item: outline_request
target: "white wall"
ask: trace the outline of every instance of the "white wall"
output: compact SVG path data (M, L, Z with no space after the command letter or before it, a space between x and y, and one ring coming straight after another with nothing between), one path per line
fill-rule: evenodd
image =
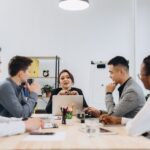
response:
M135 62L136 68L136 73L137 75L140 71L140 66L143 60L143 58L149 55L150 55L150 0L137 0L137 7L136 24L136 64ZM144 89L144 87L141 81L137 80L143 88ZM144 90L145 92L146 93L149 91Z
M122 55L131 61L131 74L133 74L133 59L132 27L132 0L90 0L90 8L80 12L70 12L62 10L58 7L58 0L0 0L0 47L2 47L3 67L2 69L3 73L3 78L7 76L7 63L10 58L15 55L22 55L31 56L57 55L61 57L61 68L67 68L75 75L75 86L81 88L84 92L85 96L89 103L92 103L92 98L89 99L91 92L90 81L92 77L91 72L91 67L90 60L108 60L117 55Z

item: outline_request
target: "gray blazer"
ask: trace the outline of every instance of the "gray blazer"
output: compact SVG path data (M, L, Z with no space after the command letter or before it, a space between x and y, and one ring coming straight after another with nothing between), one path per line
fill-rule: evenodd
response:
M24 95L23 89L22 89L17 85L11 79L7 79L5 82L0 85L0 114L1 116L10 117L21 117L26 118L30 116L31 116L32 112L33 112L34 108L36 105L38 97L36 93L32 92L29 95L27 99Z
M112 94L107 94L105 98L105 101L108 114L110 114L121 117L133 118L143 106L144 105L146 100L145 99L144 94L141 87L131 78L132 79L129 79L125 85L125 86L122 92L121 96L117 105L115 105Z

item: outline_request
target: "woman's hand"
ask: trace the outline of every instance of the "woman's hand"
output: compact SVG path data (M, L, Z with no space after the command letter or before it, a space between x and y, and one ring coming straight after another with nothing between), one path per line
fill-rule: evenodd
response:
M62 90L57 94L60 95L68 95L68 90Z
M62 90L57 94L62 95L78 95L80 94L76 91L63 90Z
M70 91L69 95L78 95L80 94L76 91Z

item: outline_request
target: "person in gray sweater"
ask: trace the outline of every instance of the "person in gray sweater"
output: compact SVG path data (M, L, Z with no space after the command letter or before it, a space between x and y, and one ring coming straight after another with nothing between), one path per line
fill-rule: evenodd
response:
M129 67L128 62L124 57L120 56L117 56L113 58L108 62L108 65L110 76L113 82L108 84L106 87L106 95L105 100L107 111L106 113L109 115L113 115L115 116L132 118L137 114L144 105L146 100L145 99L144 94L141 87L129 76ZM86 111L84 112L92 114L93 116L98 117L104 113L102 110L98 110L92 107L90 107L84 110ZM115 104L112 93L115 89L118 83L121 86L118 88L119 94L119 99L118 104Z
M8 67L8 69L10 77L6 79L3 83L0 84L0 115L6 117L14 117L21 118L19 117L26 118L30 117L36 105L38 97L37 93L39 90L39 84L35 83L32 83L31 85L27 82L27 78L28 80L30 74L29 72L30 66L33 60L27 57L19 56L14 56L10 61ZM29 92L28 97L26 97L25 98L23 89L25 85L26 86L26 88ZM23 87L22 85L23 81L25 84Z

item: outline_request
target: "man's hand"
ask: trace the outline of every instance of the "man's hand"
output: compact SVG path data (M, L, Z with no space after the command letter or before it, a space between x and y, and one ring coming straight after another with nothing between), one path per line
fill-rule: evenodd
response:
M40 85L38 83L34 82L30 85L29 83L26 83L27 89L31 92L39 93L40 91Z
M25 125L26 131L29 132L36 130L40 128L43 128L44 127L44 123L41 119L37 118L29 118L28 120L24 121Z
M110 84L106 85L106 94L108 92L112 93L115 89L116 88L116 84L114 83L108 83Z
M100 121L101 122L105 124L109 124L113 125L117 124L121 124L121 117L112 116L106 115L101 115L99 119Z
M101 113L101 111L96 109L97 108L91 107L86 108L84 109L85 113L89 114L95 117L100 117Z

